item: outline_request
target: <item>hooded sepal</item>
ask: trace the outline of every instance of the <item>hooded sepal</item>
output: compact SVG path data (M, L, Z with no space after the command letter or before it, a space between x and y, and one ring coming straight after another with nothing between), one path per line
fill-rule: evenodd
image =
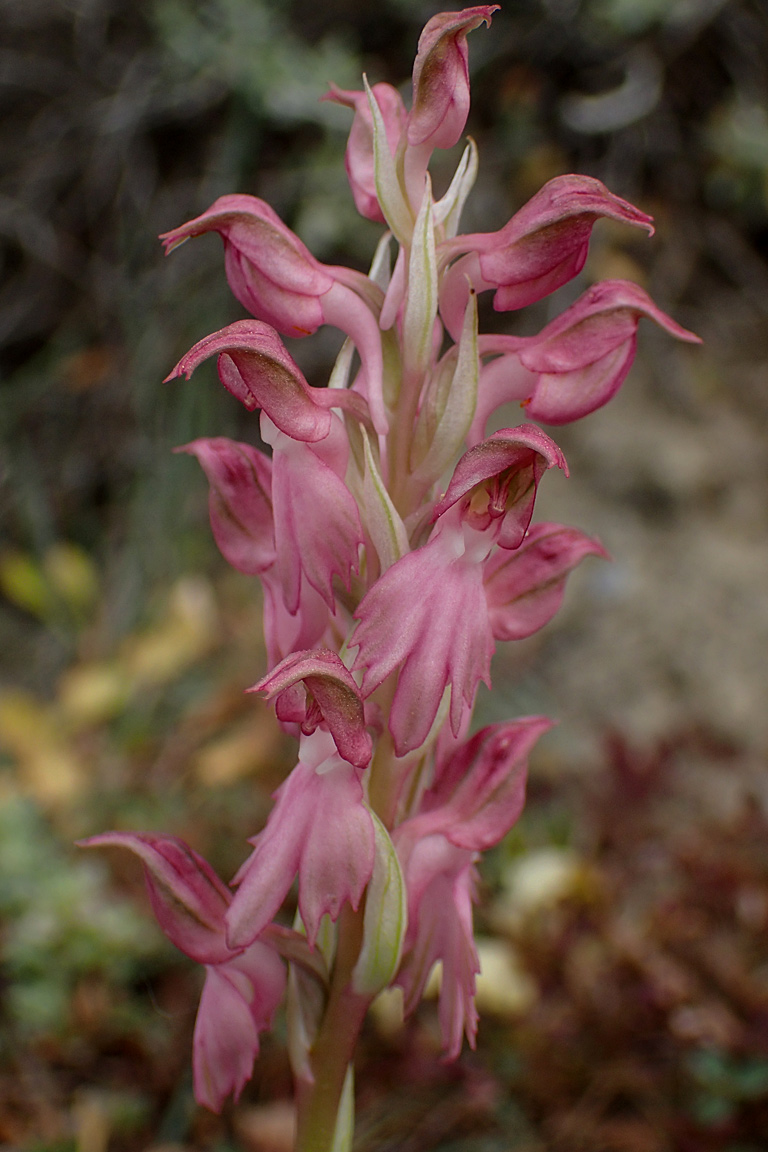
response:
M634 360L638 323L643 316L650 318L676 338L691 343L701 343L699 337L679 325L661 310L637 284L621 280L610 280L594 285L537 336L529 338L507 338L524 368L536 375L535 385L526 405L527 416L552 424L562 424L581 418L607 403L619 389Z
M274 700L278 718L287 723L299 723L304 734L311 735L319 725L324 724L332 735L340 756L360 769L368 766L373 752L372 739L366 730L362 696L354 679L337 654L327 649L294 652L248 691L263 693L268 700Z
M499 5L483 5L435 15L426 24L420 36L413 71L413 100L407 127L409 145L432 148L450 148L460 140L466 122L470 101L467 34L484 22L489 26L493 13L499 9Z
M329 434L332 416L324 399L316 400L313 394L324 390L310 388L303 374L272 327L258 320L244 320L236 322L198 342L179 362L166 379L170 380L184 375L188 380L200 363L214 355L218 356L217 368L221 382L249 410L262 408L278 428L288 436L299 441L316 442Z
M229 959L232 953L225 943L223 928L225 914L231 898L230 892L204 858L178 838L154 833L108 832L78 842L80 847L125 847L139 858L144 866L146 883L155 915L162 930L175 946L196 961L205 964L219 964Z
M535 425L524 424L512 429L502 429L466 452L457 464L447 490L433 510L433 520L440 518L455 505L459 505L461 520L479 533L492 530L494 538L501 548L512 549L520 545L530 524L538 483L546 470L556 465L568 475L564 456L555 443Z
M302 336L313 333L324 320L320 299L333 285L333 277L312 255L303 243L284 223L265 201L249 195L236 194L219 197L205 213L160 237L168 254L189 238L213 231L219 232L224 243L227 278L234 295L246 309L259 319L273 326L285 335Z
M596 178L578 175L566 175L553 178L521 208L499 232L460 235L442 244L440 253L443 263L462 252L468 254L454 264L444 278L441 294L441 313L447 328L453 334L459 329L465 304L468 278L477 290L495 288L494 309L504 311L521 308L548 295L577 275L586 260L592 227L598 218L609 218L653 232L652 219L628 202L614 195Z

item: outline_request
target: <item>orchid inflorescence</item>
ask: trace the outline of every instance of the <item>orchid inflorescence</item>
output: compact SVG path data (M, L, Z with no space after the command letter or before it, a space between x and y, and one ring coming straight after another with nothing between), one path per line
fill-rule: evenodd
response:
M652 219L591 177L554 177L497 232L459 234L459 218L477 172L477 149L470 137L445 196L433 198L428 165L433 149L454 147L464 130L469 103L466 33L491 20L496 4L433 16L419 39L410 112L394 87L382 82L359 92L332 88L326 97L354 111L345 162L356 207L365 218L387 225L368 274L319 262L265 202L251 195L223 195L202 215L162 236L167 251L211 230L222 236L229 287L253 318L238 321L196 343L168 377L188 376L215 354L221 383L250 410L260 409L260 435L272 453L223 438L199 439L180 449L196 456L210 482L210 519L216 542L229 564L262 580L268 673L250 689L272 701L281 724L299 739L298 763L276 793L274 808L230 888L182 840L157 834L114 832L91 838L87 846L122 845L141 857L156 917L170 940L207 970L194 1036L194 1083L197 1101L216 1111L249 1080L260 1042L287 990L289 1049L297 1086L298 1149L348 1148L352 1125L351 1058L364 1015L375 996L391 984L402 988L406 1013L417 1007L435 963L442 963L439 1019L446 1055L453 1059L476 1035L475 980L479 967L471 920L479 854L500 841L521 815L529 751L551 722L539 715L496 724L468 736L477 687L488 678L495 641L524 639L550 621L561 603L567 575L588 555L607 555L598 540L558 523L531 523L538 483L549 468L568 469L555 441L530 421L486 434L488 422L500 405L519 401L530 419L559 425L592 413L615 394L633 362L639 319L647 315L679 340L696 341L633 283L616 279L595 284L536 336L478 334L477 293L493 289L495 310L508 311L536 302L576 276L585 263L592 226L601 217L653 232ZM280 338L310 336L325 323L346 335L326 388L311 387ZM292 928L275 919L298 878L298 911Z

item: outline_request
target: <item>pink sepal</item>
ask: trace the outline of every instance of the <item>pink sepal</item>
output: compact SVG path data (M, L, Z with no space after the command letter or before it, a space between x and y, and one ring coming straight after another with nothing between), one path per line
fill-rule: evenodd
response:
M249 410L262 408L282 432L296 440L313 442L323 439L330 429L331 413L322 400L317 403L312 393L325 391L310 388L298 366L288 352L274 328L257 320L241 320L202 339L182 358L166 379L170 380L184 375L188 379L203 361L218 353L218 371L221 382Z
M378 201L375 180L375 169L373 145L373 122L367 95L364 91L343 90L331 83L330 90L320 99L338 103L354 110L354 117L349 135L345 158L345 165L356 208L362 216L381 224L386 222ZM381 111L390 151L394 157L407 115L400 93L388 83L376 83L371 90Z
M242 947L256 938L271 921L299 873L299 908L310 944L314 945L322 917L327 913L334 921L347 901L356 909L374 869L374 833L372 820L363 800L363 791L359 771L338 755L330 734L318 731L302 740L299 762L275 794L275 804L263 832L251 841L255 849L233 881L239 886L227 915L228 937L231 947Z
M362 696L356 682L337 654L326 649L294 652L248 691L263 693L269 701L274 698L277 716L285 722L300 723L304 735L311 735L322 721L326 724L343 759L359 768L365 768L369 764L373 749L371 737L366 730Z
M174 450L196 456L210 483L209 510L212 532L222 555L236 569L250 575L262 574L276 559L271 498L272 461L263 453L248 444L219 437L198 439Z
M521 308L551 293L578 274L586 260L592 227L599 217L609 218L653 232L652 219L628 202L614 195L597 179L579 175L567 175L553 178L521 208L502 229L493 233L464 234L444 243L440 251L443 261L461 253L471 253L456 263L445 276L441 293L441 311L448 330L453 334L459 329L466 301L468 276L476 289L497 288L493 308L503 311Z
M299 336L312 334L323 321L319 298L332 287L333 278L313 256L302 242L284 223L267 203L254 196L238 194L222 196L202 215L161 236L167 254L189 238L211 231L218 231L224 241L226 274L233 293L248 311L286 335Z
M232 956L224 940L223 927L225 913L232 895L207 862L178 838L152 833L108 832L78 842L80 847L126 847L141 859L152 905L160 927L175 945L193 959L203 964L219 964Z
M474 1001L476 977L480 970L473 932L472 907L477 885L476 855L454 846L442 835L429 835L412 840L406 823L395 830L393 837L406 881L408 896L408 927L404 949L404 958L395 981L404 991L404 1011L409 1014L417 1007L434 964L440 960L442 968L438 1015L446 1058L452 1060L458 1058L464 1033L471 1048L475 1047L478 1017Z
M470 101L468 65L467 33L483 23L490 25L493 13L499 9L499 5L482 5L455 12L441 13L429 19L420 36L413 71L413 103L408 119L408 143L412 146L426 145L431 148L450 148L460 139L466 122Z
M398 560L372 586L354 614L359 622L350 644L359 646L353 669L365 669L361 690L364 698L399 667L399 675L389 723L398 757L420 746L428 736L447 685L451 687L450 722L455 735L460 729L467 705L472 705L479 680L488 684L493 646L482 585L482 558L475 556L460 527L446 521L424 546Z
M555 465L568 474L564 456L552 439L534 425L524 424L512 429L502 429L467 451L458 462L446 492L434 507L432 519L436 520L461 500L461 519L480 533L494 528L496 542L503 548L517 548L524 538L532 516L537 486L544 472Z
M511 552L497 552L487 559L484 566L485 589L490 621L495 640L521 640L539 630L556 614L562 602L568 574L588 555L611 559L599 541L575 529L552 523L539 523L531 527L519 548Z
M197 1102L215 1112L220 1112L226 1097L231 1093L236 1101L252 1074L254 1061L259 1052L259 1032L271 1028L274 1014L282 999L286 981L284 965L276 952L266 944L256 941L247 949L233 956L228 963L208 967L197 1016L193 1040L194 1091Z

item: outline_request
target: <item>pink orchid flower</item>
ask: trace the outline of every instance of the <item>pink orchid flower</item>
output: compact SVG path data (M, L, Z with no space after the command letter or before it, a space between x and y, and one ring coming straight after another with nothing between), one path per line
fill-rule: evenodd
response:
M444 277L440 301L441 314L449 332L456 338L461 327L470 282L476 291L495 288L494 307L498 312L516 309L532 303L553 292L580 272L586 260L592 227L598 218L608 218L653 232L652 219L628 202L614 195L598 179L577 175L567 175L553 178L521 208L502 229L496 232L459 235L441 245L441 258L444 263L465 252Z
M356 910L372 874L374 859L374 835L372 819L364 803L359 769L340 757L330 734L319 730L302 738L298 764L275 794L275 805L262 832L250 841L255 848L233 881L239 887L226 916L228 943L233 947L244 947L257 938L279 910L297 874L299 878L298 906L311 945L315 942L324 914L336 921L345 902Z
M609 280L593 285L572 305L534 337L495 335L480 337L479 354L502 354L484 368L480 377L478 403L469 439L480 437L490 413L502 403L518 400L524 404L527 416L551 424L562 424L581 418L607 403L619 389L634 361L639 320L646 315L673 336L689 343L701 343L699 337L683 328L662 311L638 285L624 280Z
M412 1011L418 1003L434 963L442 962L439 1018L448 1059L457 1057L464 1032L474 1048L478 1016L474 1004L475 978L479 968L472 927L472 904L475 892L478 853L498 843L517 821L524 805L528 755L540 736L552 726L546 717L531 717L512 722L488 726L456 749L450 757L437 765L433 787L422 798L419 812L397 828L393 838L405 874L409 899L409 916L403 962L396 982L404 989L406 1013Z
M161 236L168 254L191 237L216 230L224 241L227 278L234 295L253 316L285 335L296 337L312 335L322 323L333 325L348 335L356 346L363 364L367 395L379 432L385 432L387 426L382 404L382 357L376 311L381 294L369 280L353 270L323 266L265 202L253 196L236 195L220 197L204 214Z
M343 90L332 84L322 99L343 105L354 110L354 117L348 140L345 158L345 166L356 208L363 217L384 225L385 219L379 203L375 177L374 142L373 119L367 95L364 91ZM400 93L388 83L377 83L370 89L382 115L388 145L391 155L395 155L406 121L407 114Z
M141 859L152 904L161 929L182 952L206 967L206 976L197 1016L193 1040L195 1096L200 1103L218 1113L230 1092L236 1100L252 1073L253 1063L259 1051L259 1032L271 1027L273 1016L283 996L286 979L285 967L277 951L270 944L254 939L247 948L230 948L226 942L225 917L233 897L206 861L179 839L150 833L109 832L80 842L83 847L126 847Z

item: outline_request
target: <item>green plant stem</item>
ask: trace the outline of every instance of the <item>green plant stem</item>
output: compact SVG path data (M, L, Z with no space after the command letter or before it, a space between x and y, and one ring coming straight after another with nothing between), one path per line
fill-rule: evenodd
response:
M363 908L355 912L347 905L340 916L337 951L328 1003L310 1057L313 1081L297 1084L297 1101L298 1119L296 1152L331 1152L347 1069L352 1060L359 1033L371 999L357 995L351 988L351 975L361 947L363 928Z

